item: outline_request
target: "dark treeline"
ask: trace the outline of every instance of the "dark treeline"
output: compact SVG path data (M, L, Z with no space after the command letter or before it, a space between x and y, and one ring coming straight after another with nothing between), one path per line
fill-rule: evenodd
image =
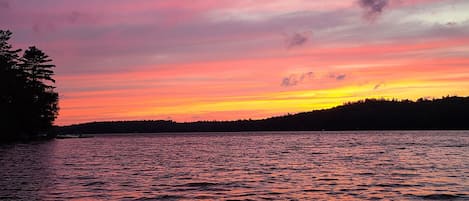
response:
M12 35L11 31L6 31L0 30L0 141L21 140L27 140L46 136L51 128L58 112L58 95L54 90L54 86L55 80L52 78L54 65L49 63L52 61L44 52L33 46L30 47L24 51L20 49L15 49L10 45L9 41Z
M206 121L187 123L179 123L171 121L128 121L106 122L96 122L67 126L58 128L58 132L66 134L74 134L81 133L86 134L109 133L147 133L170 132L221 132L250 131L303 131L338 130L441 130L445 129L452 130L464 130L469 129L469 122L467 117L469 113L469 97L443 97L445 98L431 100L421 99L415 101L405 100L399 101L395 100L371 99L350 103L329 109L307 112L291 115L275 117L259 120L217 121Z

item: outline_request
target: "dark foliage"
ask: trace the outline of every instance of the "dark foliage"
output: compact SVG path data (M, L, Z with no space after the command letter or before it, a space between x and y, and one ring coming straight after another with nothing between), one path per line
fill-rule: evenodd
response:
M0 30L0 114L0 141L19 140L29 140L46 134L52 128L52 124L58 113L58 95L54 90L53 84L55 81L52 77L54 73L52 69L55 65L49 64L52 60L43 52L35 47L29 47L20 58L19 54L22 50L13 48L8 42L12 34L10 31L6 31Z
M223 132L250 131L292 131L337 130L441 130L445 129L452 130L462 130L469 129L469 124L467 120L467 114L469 114L469 97L443 97L445 98L431 100L421 99L414 101L405 100L401 101L393 100L387 100L367 99L359 102L349 103L330 109L302 113L259 120L217 121L212 121L185 123L179 123L171 121L130 121L108 122L97 122L61 127L57 129L61 133L86 133L90 134L105 133L147 133L170 132Z

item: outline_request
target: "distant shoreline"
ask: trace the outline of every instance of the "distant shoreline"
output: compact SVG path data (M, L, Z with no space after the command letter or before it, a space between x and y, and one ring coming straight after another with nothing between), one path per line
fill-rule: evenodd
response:
M379 131L400 131L443 130L469 130L469 125L466 120L469 113L469 97L445 97L431 100L421 99L416 101L404 100L400 101L379 99L368 99L327 109L257 120L213 121L204 121L181 123L166 120L146 121L130 121L96 122L57 127L55 131L59 134L86 134L109 133L182 133L211 132L254 132L263 131L267 132L278 131Z
M394 134L400 132L404 133L408 133L433 132L444 132L459 133L459 132L463 133L467 132L469 135L469 130L342 130L338 131L235 131L229 132L231 131L223 132L181 132L147 133L104 133L84 134L84 136L135 136L133 135L144 136L146 135L151 136L174 136L179 135L184 136L213 135L240 135L238 134L247 135L252 135L250 134L259 135L264 135L262 134L269 135L276 134L280 135L285 134L290 134L294 135L301 134L348 134L351 132L359 132L365 134L373 133L382 134L387 134L392 133ZM384 133L377 133L382 132Z

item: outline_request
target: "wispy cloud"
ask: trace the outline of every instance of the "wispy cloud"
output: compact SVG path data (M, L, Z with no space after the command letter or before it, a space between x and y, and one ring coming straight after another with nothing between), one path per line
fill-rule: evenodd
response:
M0 0L0 9L6 9L10 8L10 2L7 0Z
M380 84L376 84L374 87L374 90L377 90L384 86L384 83L378 83Z
M336 80L343 80L347 77L346 76L345 74L341 74L341 75L336 76Z
M301 46L308 42L309 38L309 37L308 33L298 33L298 32L291 35L287 35L286 38L286 45L288 49L293 48L299 46Z
M310 80L314 77L314 73L312 72L305 72L307 73L296 74L292 74L287 77L284 77L282 80L281 86L282 86L286 87L295 86L304 82L305 81Z
M93 25L97 23L98 19L97 14L91 14L85 11L71 10L73 11L65 11L53 13L45 13L37 14L37 16L31 15L28 21L32 24L31 28L34 33L43 33L47 32L49 34L56 31L63 30L67 30L70 28L75 28L82 25ZM81 32L77 32L78 35Z
M337 74L331 73L330 75L329 73L329 78L336 79L334 80L340 81L345 79L346 78L346 74Z
M469 1L459 0L338 0L322 1L300 0L238 0L194 0L193 4L180 1L116 0L111 4L107 1L84 0L76 1L50 0L0 0L0 27L14 31L13 46L20 49L35 44L48 53L57 65L57 89L63 98L58 123L77 123L85 120L152 119L163 119L170 115L175 120L192 120L191 116L198 115L197 120L238 118L240 108L247 111L245 117L254 117L253 113L263 116L253 110L289 112L310 110L305 106L318 107L311 98L283 100L277 104L270 104L279 91L295 94L317 94L318 89L331 95L326 107L350 100L345 96L357 89L363 90L362 97L374 96L414 98L427 95L438 96L453 92L462 95L469 95L469 79L464 79L468 71L469 60L467 56L469 28L467 13ZM234 113L215 113L221 110L230 110ZM378 23L367 23L385 17ZM180 106L191 108L181 112ZM238 102L238 97L243 97L242 104ZM433 81L443 77L448 80ZM346 94L338 99L337 94Z
M80 12L76 11L72 11L69 15L66 16L67 21L72 24L76 23L81 19L86 16L86 15Z
M359 0L358 2L361 7L363 8L365 13L364 14L365 19L371 20L375 20L379 15L381 15L384 10L388 5L389 4L389 0Z

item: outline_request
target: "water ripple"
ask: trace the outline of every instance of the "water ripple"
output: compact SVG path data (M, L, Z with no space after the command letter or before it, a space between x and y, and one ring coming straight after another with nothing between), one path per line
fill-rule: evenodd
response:
M336 132L230 133L156 135L120 135L13 145L0 145L0 200L121 200L125 201L142 200L468 200L469 184L469 132L464 131L400 132L374 132Z

